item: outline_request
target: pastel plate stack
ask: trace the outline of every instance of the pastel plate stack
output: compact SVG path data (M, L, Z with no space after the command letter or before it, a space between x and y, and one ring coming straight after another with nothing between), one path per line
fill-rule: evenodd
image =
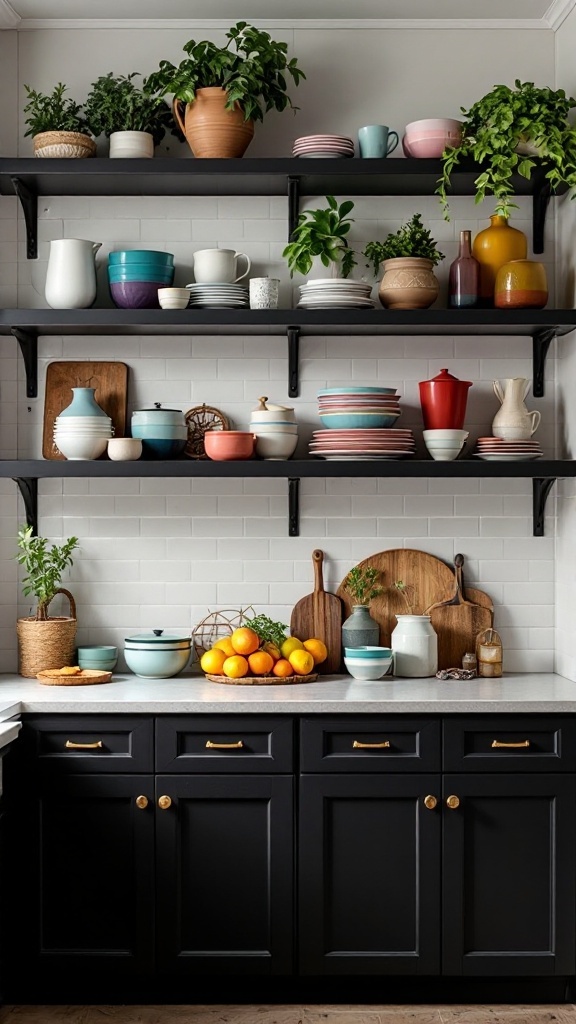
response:
M319 415L325 429L315 431L310 446L310 453L328 459L399 459L413 456L415 449L414 438L411 429L397 429L393 426L401 413L399 406L400 397L395 388L361 386L355 387L322 389L318 394Z
M298 138L293 143L293 156L307 158L349 158L354 157L354 143L351 138L337 135L312 135Z
M375 304L370 297L372 286L362 281L338 278L312 280L299 287L300 297L298 308L312 309L317 308L374 308Z
M378 429L372 429L328 430L315 431L309 447L310 453L328 459L356 460L361 459L395 460L414 456L415 444L411 429Z
M537 441L527 440L506 440L494 437L482 437L478 439L478 449L475 455L480 458L487 461L533 461L541 457L543 453L540 445Z
M249 304L249 293L247 288L239 284L227 283L205 283L201 284L189 284L185 286L190 291L190 299L189 306L193 307L214 308L247 308Z
M84 461L98 459L106 450L108 441L113 435L112 419L106 415L90 416L66 416L60 415L55 419L53 436L55 446L68 461Z

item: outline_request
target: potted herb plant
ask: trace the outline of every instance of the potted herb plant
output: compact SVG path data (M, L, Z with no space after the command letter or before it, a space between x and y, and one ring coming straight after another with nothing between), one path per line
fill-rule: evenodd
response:
M348 200L339 205L334 196L326 196L328 208L307 211L300 214L297 225L288 244L283 251L283 257L287 259L291 275L296 271L304 275L308 274L312 268L314 257L319 257L323 265L328 268L332 266L335 276L348 277L357 262L354 251L349 245L347 238L353 219L348 216L354 206L353 201Z
M35 595L37 602L36 614L17 620L17 633L19 645L19 673L24 677L35 678L38 672L48 669L60 668L74 663L76 627L76 611L74 599L71 593L60 586L63 572L73 564L72 553L78 546L78 539L72 536L60 546L55 544L49 545L48 539L33 535L32 528L28 526L19 529L17 545L20 550L16 560L26 571L21 587L25 596ZM49 616L49 605L57 593L65 594L70 604L70 617Z
M287 93L286 77L290 77L296 86L305 75L298 66L296 58L287 59L287 43L273 41L269 34L241 20L226 33L227 43L223 48L210 41L188 41L183 48L187 56L177 67L168 60L161 60L159 70L148 78L148 87L160 95L172 94L174 116L195 157L215 158L241 157L252 139L255 121L261 121L270 109L282 111L288 106L294 107Z
M444 151L442 175L437 189L447 217L448 213L447 191L453 171L464 158L471 158L483 166L475 182L477 204L489 193L497 198L495 213L507 218L514 206L512 177L515 172L529 179L535 167L542 165L545 176L554 190L561 185L576 186L576 128L568 123L569 110L576 106L576 100L561 90L553 90L516 79L514 88L499 84L467 110L461 108L464 116L461 146Z
M92 85L84 107L84 115L95 137L103 134L110 139L110 157L153 157L154 147L162 141L167 128L172 125L171 112L165 101L149 88L148 79L143 78L141 88L132 80L138 76L138 72L115 76L111 72L98 78Z
M381 572L372 566L356 566L347 574L343 585L344 589L353 599L353 612L344 622L342 626L342 642L344 647L378 646L380 630L378 624L371 616L369 610L369 603L383 592L383 588L376 584Z
M62 157L83 158L96 156L96 146L82 112L82 106L78 104L70 97L63 96L68 87L59 82L49 94L44 94L24 85L29 102L24 106L25 123L28 127L25 136L33 136L34 154L37 157Z
M381 242L369 242L363 253L371 262L376 276L381 263L385 272L379 286L379 300L384 307L394 309L427 309L437 298L439 287L432 268L445 258L443 253L439 250L429 230L424 227L420 213L415 213L412 218L395 233L391 233Z

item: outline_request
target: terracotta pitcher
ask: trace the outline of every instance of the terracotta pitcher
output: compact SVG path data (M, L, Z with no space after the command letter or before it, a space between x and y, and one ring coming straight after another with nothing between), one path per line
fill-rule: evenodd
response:
M254 121L244 119L244 113L236 102L233 109L226 108L227 95L224 89L217 87L205 87L197 90L194 102L186 104L176 98L173 103L173 114L193 153L196 158L233 158L242 157L254 134Z
M493 381L494 392L501 403L501 407L494 418L492 425L493 436L508 440L522 440L529 439L539 426L541 418L540 412L536 411L529 412L524 403L532 382L523 378L511 378L500 381Z

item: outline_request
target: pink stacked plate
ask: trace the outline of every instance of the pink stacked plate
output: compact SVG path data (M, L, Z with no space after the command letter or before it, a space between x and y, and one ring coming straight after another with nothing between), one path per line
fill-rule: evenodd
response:
M509 441L494 437L483 437L478 439L476 456L487 461L532 461L541 457L543 453L540 445L537 441L527 440L513 440Z
M336 388L322 390L318 394L318 411L323 426L333 429L380 428L393 428L401 413L400 404L400 396L396 394L396 388L362 387Z
M336 135L311 135L296 139L293 145L293 156L313 158L318 157L322 158L327 157L331 158L354 157L354 141L348 137Z
M385 428L381 429L369 428L367 429L332 429L315 431L309 446L310 454L329 459L399 459L413 456L415 449L414 437L410 429Z

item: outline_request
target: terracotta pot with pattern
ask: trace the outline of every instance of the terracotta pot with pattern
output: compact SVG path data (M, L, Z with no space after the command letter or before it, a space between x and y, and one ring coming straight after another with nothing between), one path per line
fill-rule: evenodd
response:
M197 90L195 102L186 104L182 100L175 99L173 105L173 114L193 153L196 158L235 158L242 157L253 137L254 131L254 121L245 121L243 112L236 102L233 110L225 107L227 96L226 91L219 87L205 87Z
M433 272L433 263L430 259L421 257L399 257L383 261L384 274L379 286L379 299L384 308L397 309L425 309L432 305L438 295L439 287L438 282Z

